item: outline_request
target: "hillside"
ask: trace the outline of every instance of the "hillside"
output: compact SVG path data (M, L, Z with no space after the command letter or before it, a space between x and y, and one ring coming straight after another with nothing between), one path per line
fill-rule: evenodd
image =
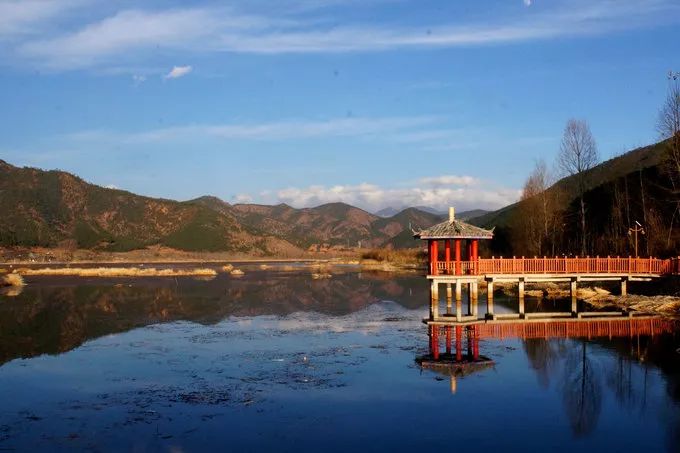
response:
M589 251L594 255L626 255L633 252L627 232L636 220L645 226L647 234L640 238L640 254L677 254L678 235L673 226L677 222L672 192L668 179L662 168L665 146L664 142L636 149L601 163L586 173L589 189L584 196L587 208ZM537 253L523 246L523 237L526 233L521 220L531 213L531 200L518 202L495 211L470 219L471 223L487 228L496 227L494 240L491 245L491 252L517 255ZM575 178L570 176L561 179L548 189L547 196L560 207L556 242L544 253L575 253L578 212Z
M207 196L184 202L140 196L126 191L105 188L91 184L71 174L60 171L45 171L33 168L18 168L0 160L0 207L4 214L0 219L0 246L48 247L75 248L105 251L125 251L153 246L163 246L186 251L225 251L259 255L293 255L305 252L358 247L417 247L411 236L410 226L426 227L440 221L441 217L412 208L404 210L389 218L383 218L343 203L331 203L312 208L296 209L285 204L269 205L242 204L232 205L215 197Z

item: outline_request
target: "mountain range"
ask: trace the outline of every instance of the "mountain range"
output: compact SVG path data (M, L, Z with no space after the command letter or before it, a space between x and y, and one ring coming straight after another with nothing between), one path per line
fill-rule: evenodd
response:
M311 208L297 209L287 205L230 204L216 197L206 196L184 202L140 196L123 190L105 188L89 183L78 177L63 171L16 167L0 160L0 208L4 214L0 218L0 246L33 246L79 248L106 251L125 251L157 245L190 251L229 251L260 255L290 256L306 250L324 250L359 247L411 247L415 245L410 228L425 228L443 220L444 216L409 207L389 217L381 217L345 203L331 203Z

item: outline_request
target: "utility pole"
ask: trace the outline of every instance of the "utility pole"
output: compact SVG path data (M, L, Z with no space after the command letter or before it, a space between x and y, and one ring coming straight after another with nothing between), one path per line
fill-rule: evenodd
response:
M628 229L628 232L629 236L634 236L634 244L635 256L637 259L638 255L638 233L645 235L645 231L641 224L637 221L635 221L635 226L631 228Z

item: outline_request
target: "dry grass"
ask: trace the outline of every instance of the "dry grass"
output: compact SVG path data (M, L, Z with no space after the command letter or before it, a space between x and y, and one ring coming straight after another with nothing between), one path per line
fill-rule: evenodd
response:
M312 279L327 279L332 277L332 274L328 273L312 273L311 275Z
M166 277L189 276L206 276L214 277L218 273L213 269L204 268L182 269L166 269L127 267L119 268L63 268L21 269L17 271L24 275L37 276L69 276L92 277Z
M244 274L244 272L242 270L238 269L233 269L230 273L230 275L235 276L243 276Z
M395 264L410 264L414 265L423 264L425 261L425 254L419 249L400 249L396 250L388 249L372 249L362 253L361 258L363 260L369 260L381 262L387 262Z
M3 275L0 279L0 286L23 287L25 284L24 280L22 276L16 273L10 273L12 274Z
M228 273L233 271L234 270L234 266L230 264L225 264L227 265L222 266L222 268L221 268L223 272L227 272Z

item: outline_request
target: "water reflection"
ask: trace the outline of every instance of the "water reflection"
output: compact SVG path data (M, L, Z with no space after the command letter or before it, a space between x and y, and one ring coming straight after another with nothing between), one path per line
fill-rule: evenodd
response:
M480 348L497 346L500 341L514 338L520 341L529 365L534 371L541 389L549 389L552 383L560 393L565 413L575 437L588 436L597 426L602 410L604 396L609 392L620 406L629 410L644 409L646 405L650 363L661 366L668 363L668 358L656 359L662 351L668 351L669 338L677 329L676 323L666 318L647 316L638 318L627 318L525 321L491 321L452 325L429 325L429 354L415 359L422 367L449 376L451 393L459 391L459 379L496 365L494 360L480 353ZM673 372L669 381L670 389L677 389L677 371ZM677 356L671 360L677 368ZM467 346L467 354L461 353ZM611 352L602 355L603 350Z
M68 351L91 339L152 324L182 320L212 325L230 316L288 315L292 313L312 311L334 316L339 316L355 312L382 300L391 300L407 308L418 308L427 300L427 285L421 277L408 275L398 276L382 273L336 274L332 278L313 280L308 273L294 272L260 272L249 273L238 279L223 275L210 281L200 281L192 278L164 279L112 280L53 278L33 279L20 295L0 298L0 364L19 357L25 358L47 353L52 354Z

